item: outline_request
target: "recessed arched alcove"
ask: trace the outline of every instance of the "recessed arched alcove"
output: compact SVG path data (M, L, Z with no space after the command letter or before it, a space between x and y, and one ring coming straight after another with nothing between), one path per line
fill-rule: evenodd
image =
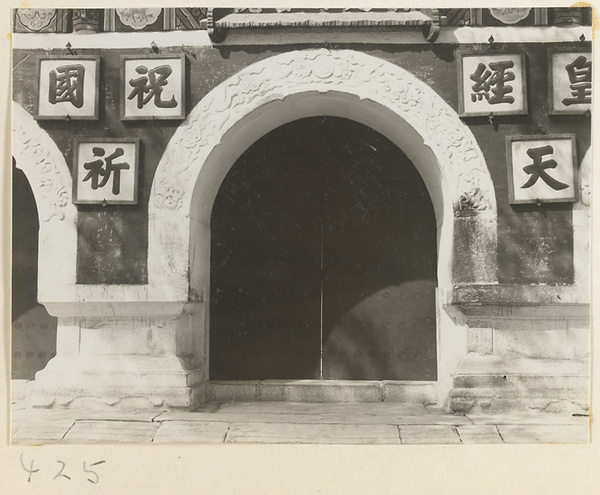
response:
M422 178L407 156L380 133L350 120L321 116L294 121L269 132L246 150L227 174L214 201L210 223L211 236L210 325L210 379L217 380L295 379L356 380L436 380L436 340L437 232L434 208Z

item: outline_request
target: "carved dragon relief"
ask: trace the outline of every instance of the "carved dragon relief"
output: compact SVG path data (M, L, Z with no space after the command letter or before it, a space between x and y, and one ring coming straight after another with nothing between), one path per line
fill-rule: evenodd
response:
M55 217L59 220L65 219L66 209L71 203L71 192L68 186L64 183L63 176L55 160L51 154L41 142L33 137L31 132L25 126L20 118L15 117L15 126L13 130L13 151L16 158L18 167L27 172L27 176L38 200L42 199L42 204L38 205L40 220L46 222Z
M221 136L244 116L268 102L285 98L289 94L310 91L325 93L329 91L349 92L384 105L392 110L415 129L437 156L446 157L444 175L456 184L455 209L485 210L492 206L494 200L493 187L481 152L473 136L447 104L427 85L405 70L388 62L355 51L332 51L321 49L282 54L260 62L241 71L211 91L190 114L167 147L157 179L155 191L157 207L175 210L181 208L186 194L192 194L194 178L193 170L201 164L211 149L218 144Z

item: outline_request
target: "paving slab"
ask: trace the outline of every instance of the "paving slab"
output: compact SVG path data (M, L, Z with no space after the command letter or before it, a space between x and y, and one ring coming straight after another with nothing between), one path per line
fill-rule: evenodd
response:
M462 442L454 426L445 425L408 425L399 427L401 440L402 444L457 444Z
M491 444L504 443L495 425L465 425L463 426L458 426L457 431L462 442L466 444Z
M226 437L226 442L237 443L301 443L324 444L399 444L398 430L396 426L386 425L363 425L357 424L345 425L302 424L282 423L233 423Z
M75 420L81 420L140 421L150 421L165 411L160 409L154 410L132 409L119 409L99 408L91 409L87 408L83 409L54 409L28 408L26 409L13 409L11 412L11 417L13 421L55 421L68 419Z
M12 426L11 444L16 445L34 445L56 443L60 443L67 432L73 426L74 420L62 420L64 421L35 423L13 422Z
M152 443L223 443L230 425L226 422L211 422L165 421L160 423Z
M589 440L589 428L585 425L520 425L498 425L498 430L505 443L587 443Z
M516 424L531 425L535 424L539 425L543 424L550 425L585 425L589 424L589 416L573 416L569 414L541 413L528 413L506 412L495 415L467 414L465 415L475 424L515 425Z
M414 424L432 424L432 422L451 425L472 424L470 420L463 417L455 417L451 416L435 418L434 422L428 414L408 416L393 415L339 414L282 414L272 413L268 414L215 412L216 413L165 413L154 420L159 421L204 422L220 422L237 423L241 422L256 423L281 423L314 424L384 424L391 425Z
M94 421L82 420L84 421L77 421L65 436L64 443L86 444L93 443L147 443L151 442L160 425L159 423L147 422L117 421Z

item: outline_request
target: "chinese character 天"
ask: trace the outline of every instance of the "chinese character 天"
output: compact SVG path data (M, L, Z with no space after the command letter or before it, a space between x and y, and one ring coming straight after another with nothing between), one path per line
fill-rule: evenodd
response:
M554 169L559 165L554 159L542 160L542 157L546 155L552 155L554 151L553 147L549 145L527 149L527 155L532 159L533 163L523 167L523 171L530 176L526 183L520 187L524 189L532 187L540 178L549 186L556 191L568 188L569 185L561 182L552 177L547 171L549 169Z

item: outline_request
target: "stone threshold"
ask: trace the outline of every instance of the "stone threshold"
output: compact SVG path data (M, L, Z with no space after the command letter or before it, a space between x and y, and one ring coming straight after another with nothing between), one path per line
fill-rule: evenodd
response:
M434 381L395 381L391 380L375 381L368 380L362 381L338 380L250 380L246 381L210 381L207 386L206 393L207 402L260 401L324 402L409 402L419 404L438 404L438 383Z

